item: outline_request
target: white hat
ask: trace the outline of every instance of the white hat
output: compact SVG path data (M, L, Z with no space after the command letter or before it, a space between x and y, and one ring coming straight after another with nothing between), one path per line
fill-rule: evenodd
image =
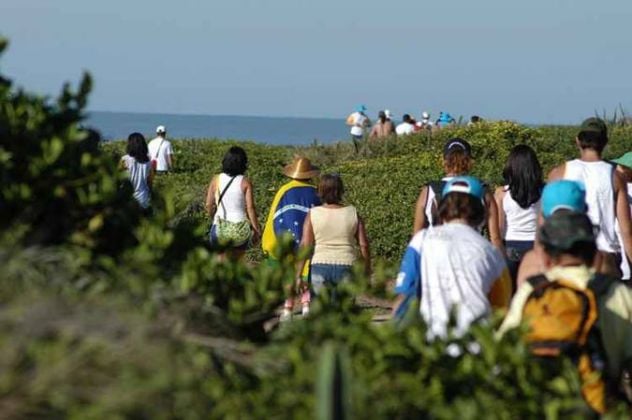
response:
M424 111L423 113L422 111L422 119L428 119L430 118L430 114L428 112Z
M386 109L384 112L385 115L387 119L392 119L393 117L393 116L390 110Z
M156 133L166 133L166 129L165 126L161 125L159 125L156 129Z

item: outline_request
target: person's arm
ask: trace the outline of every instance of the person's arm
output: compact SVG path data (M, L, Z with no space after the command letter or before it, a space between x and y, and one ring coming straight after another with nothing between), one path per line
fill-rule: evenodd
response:
M423 229L426 223L426 217L425 210L428 199L429 190L429 186L424 186L421 191L417 200L415 208L413 235L422 229Z
M296 264L296 276L297 282L301 282L301 275L304 269L305 264L313 252L314 240L314 235L313 226L311 220L311 213L308 213L304 220L302 236L299 248L302 254L307 248L309 255L305 257L298 260Z
M506 226L506 217L505 212L503 207L503 203L504 197L506 193L504 187L497 187L495 191L494 197L495 201L498 211L498 222L499 230L501 233L505 232Z
M399 272L397 276L394 291L397 295L393 305L392 315L395 317L403 316L414 298L421 298L421 244L424 233L423 232L415 235L407 247L401 262Z
M499 212L493 197L489 190L485 195L485 201L487 208L488 213L487 226L491 243L504 253L503 245L502 240L500 233L499 226Z
M205 207L209 216L210 216L212 219L216 211L215 195L216 189L216 177L213 177L209 185L207 192L205 203Z
M253 241L255 242L261 237L261 232L256 212L253 193L253 188L251 182L247 178L243 178L242 185L244 190L246 205L246 212L252 228L254 234Z
M512 283L510 274L507 268L505 268L498 279L494 283L488 295L489 301L493 309L507 310L511 299L512 287Z
M378 130L379 126L377 124L373 126L369 135L370 138L376 138L378 134Z
M615 191L616 205L616 217L619 223L624 250L629 260L632 260L632 224L630 212L630 206L627 195L627 186L623 178L618 172L614 171L613 174L613 182Z
M358 243L360 250L361 255L363 259L365 267L365 274L370 277L371 271L371 259L370 252L369 243L364 224L361 218L358 216L358 225L356 233L356 239Z

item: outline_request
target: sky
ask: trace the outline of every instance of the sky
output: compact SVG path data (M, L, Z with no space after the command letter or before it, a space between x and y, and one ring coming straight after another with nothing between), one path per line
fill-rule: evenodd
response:
M463 117L475 114L491 119L509 119L529 123L575 123L597 111L611 114L621 105L632 114L632 2L628 0L534 0L526 1L490 0L457 0L447 1L401 0L382 1L336 0L0 0L0 35L9 38L10 48L0 60L1 71L29 90L50 95L56 94L64 81L78 82L83 71L90 71L96 83L89 105L90 110L140 112L343 118L359 104L366 104L371 115L386 107L399 116L406 112L416 115L427 109L436 117L441 109Z

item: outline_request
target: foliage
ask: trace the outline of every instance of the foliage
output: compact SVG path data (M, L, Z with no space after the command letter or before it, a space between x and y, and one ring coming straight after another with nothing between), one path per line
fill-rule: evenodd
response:
M281 245L280 261L254 264L232 260L205 246L206 221L201 208L205 188L229 143L185 141L176 142L178 171L158 178L152 199L154 214L143 217L117 164L123 144L95 147L88 132L79 128L90 85L86 77L76 92L66 87L56 102L13 89L4 78L0 92L0 216L0 406L1 418L183 418L262 418L313 417L318 408L339 400L353 417L389 418L491 418L584 417L575 369L565 359L549 370L530 358L517 331L499 342L494 339L495 322L474 326L467 335L428 341L423 323L412 312L406 324L373 324L370 313L355 304L355 297L369 292L367 281L359 272L339 290L335 301L325 293L316 301L308 319L277 326L275 311L284 298L284 286L293 281L294 258L287 243ZM431 138L413 137L369 144L359 157L352 154L348 144L295 149L246 144L260 212L266 209L274 191L284 180L278 169L295 153L308 154L327 170L341 170L349 188L348 200L358 206L366 219L377 255L397 259L410 229L410 208L420 185L440 172L437 165L442 142L453 134L471 138L481 162L476 173L497 183L498 165L487 165L482 158L501 160L514 142L532 142L542 150L549 146L539 131L506 122L441 132ZM551 162L558 149L550 148Z

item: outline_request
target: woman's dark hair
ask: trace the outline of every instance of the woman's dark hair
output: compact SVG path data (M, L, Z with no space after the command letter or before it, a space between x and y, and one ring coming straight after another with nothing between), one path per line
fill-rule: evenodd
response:
M542 169L536 154L532 148L526 145L517 145L511 151L504 169L503 174L504 181L508 188L512 199L516 201L522 209L526 209L540 199L544 185Z
M485 208L481 200L469 194L460 192L451 192L441 199L438 210L439 218L443 224L456 219L463 219L471 226L475 227L480 225L485 219Z
M135 159L138 163L145 163L149 161L148 150L147 144L144 137L141 133L135 132L129 135L126 150L127 154Z
M471 156L463 150L455 148L449 151L444 157L443 162L444 170L446 174L464 175L470 172L472 167L473 163Z
M378 118L381 123L384 124L386 121L386 115L384 111L380 111L378 114Z
M592 149L600 153L601 153L608 143L608 139L607 134L603 133L599 133L590 131L583 131L578 134L577 138L581 149Z
M342 180L340 176L335 174L326 174L321 176L320 182L318 188L318 194L320 197L322 202L326 204L340 204L342 201L342 197L344 193L344 186Z
M222 163L222 172L230 176L242 175L247 171L248 161L246 153L244 149L237 146L232 146L226 153L223 158Z

